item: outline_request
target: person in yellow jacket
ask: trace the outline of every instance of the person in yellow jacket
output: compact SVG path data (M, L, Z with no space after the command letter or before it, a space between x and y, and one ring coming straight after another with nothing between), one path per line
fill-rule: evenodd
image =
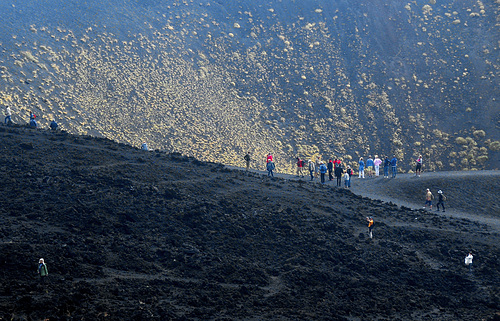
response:
M372 217L367 217L366 220L367 218L368 225L369 237L372 238L373 236L372 232L374 223L374 221Z

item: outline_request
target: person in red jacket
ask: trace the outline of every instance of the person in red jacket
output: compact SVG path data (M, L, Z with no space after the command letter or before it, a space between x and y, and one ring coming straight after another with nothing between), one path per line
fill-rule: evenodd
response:
M304 175L303 174L304 160L301 160L299 157L295 158L297 159L297 175L298 177L302 177L303 179Z

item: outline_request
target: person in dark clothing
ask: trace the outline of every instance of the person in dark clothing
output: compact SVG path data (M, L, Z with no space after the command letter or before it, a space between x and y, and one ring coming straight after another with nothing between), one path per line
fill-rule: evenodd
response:
M314 178L315 166L314 162L311 160L309 160L308 163L308 168L310 173L311 179L312 182Z
M268 172L268 176L274 177L273 172L274 168L275 170L275 166L274 162L270 161L269 161L266 166L266 168Z
M438 190L438 201L436 205L437 206L437 210L435 211L439 211L440 204L442 207L442 212L445 212L445 208L444 201L446 200L446 196L444 196L442 191L440 190Z
M392 178L396 178L397 170L397 159L395 155L393 155L393 157L391 161L392 173Z
M50 126L51 130L56 131L58 127L58 125L56 121L54 120L52 120L50 124Z
M333 176L334 164L332 160L333 159L330 159L327 165L327 166L329 177L330 182L332 179L333 181Z
M343 172L343 168L339 165L335 167L334 174L337 180L337 186L341 186L341 180Z
M248 153L244 156L244 158L246 165L246 171L248 171L250 167L250 160L251 162L250 152L246 152Z
M388 178L389 176L389 168L391 163L387 156L386 155L384 162L384 178Z

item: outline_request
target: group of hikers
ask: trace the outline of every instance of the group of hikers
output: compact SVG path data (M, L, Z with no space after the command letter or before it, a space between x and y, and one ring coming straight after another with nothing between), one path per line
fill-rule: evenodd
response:
M350 165L344 166L339 158L333 157L325 164L318 155L315 161L310 158L307 162L299 157L296 157L296 173L297 177L304 178L304 170L308 170L311 181L319 177L322 184L326 183L326 173L330 182L336 178L336 186L342 186L342 180L344 180L344 188L351 188L351 179L354 174L354 172ZM375 157L369 156L365 163L363 157L360 157L358 164L358 178L363 179L366 177L376 177L380 176L380 169L383 168L383 178L389 178L389 170L391 173L391 177L396 179L398 159L394 154L391 159L386 155L383 161L377 154ZM274 171L276 167L272 154L268 153L266 157L266 168L269 177L274 177ZM422 156L421 155L415 160L416 166L415 175L420 178L422 166ZM249 170L251 161L250 151L244 157L246 164L246 170Z
M12 117L12 111L10 107L11 106L6 106L5 109L4 113L5 115L4 124L9 126L9 125L13 124ZM38 128L38 124L36 118L38 117L31 111L29 111L29 119L28 126L31 128L37 129ZM51 130L57 130L58 126L57 122L53 119L52 120L49 126Z

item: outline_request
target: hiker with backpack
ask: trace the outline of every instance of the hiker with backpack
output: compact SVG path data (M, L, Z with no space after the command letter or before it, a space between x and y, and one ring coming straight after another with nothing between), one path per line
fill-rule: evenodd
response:
M436 205L437 206L437 210L435 211L439 211L440 204L442 207L442 212L445 212L445 208L444 201L446 200L446 196L443 194L442 190L438 190L438 201Z

